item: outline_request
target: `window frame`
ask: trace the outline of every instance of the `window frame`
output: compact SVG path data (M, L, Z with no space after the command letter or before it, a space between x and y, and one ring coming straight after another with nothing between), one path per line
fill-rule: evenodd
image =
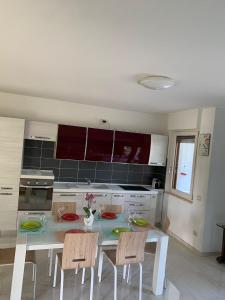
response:
M172 164L172 169L170 172L170 190L171 194L172 194L190 202L193 202L193 196L194 182L196 170L197 146L198 148L198 137L199 133L200 132L191 130L193 131L186 130L188 131L176 131L172 132L172 136L173 140L172 145L173 149ZM175 168L177 168L178 154L177 156L178 148L177 137L194 137L195 139L194 154L192 166L192 171L191 182L190 193L186 193L178 190L174 187L174 182L177 172L175 172Z

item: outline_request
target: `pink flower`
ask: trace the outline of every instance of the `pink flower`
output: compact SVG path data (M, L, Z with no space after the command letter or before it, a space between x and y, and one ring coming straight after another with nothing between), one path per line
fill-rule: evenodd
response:
M91 193L86 193L86 195L85 200L88 201L88 207L90 208L92 203L93 203L97 202L93 199L95 199L95 196Z

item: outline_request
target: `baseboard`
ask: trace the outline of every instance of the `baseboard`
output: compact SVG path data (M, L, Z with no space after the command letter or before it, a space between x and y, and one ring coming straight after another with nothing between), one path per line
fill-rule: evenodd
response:
M183 245L192 251L196 254L200 256L211 256L220 255L220 253L218 252L201 252L186 242L175 234L169 230L168 230L167 234L172 237L174 238Z

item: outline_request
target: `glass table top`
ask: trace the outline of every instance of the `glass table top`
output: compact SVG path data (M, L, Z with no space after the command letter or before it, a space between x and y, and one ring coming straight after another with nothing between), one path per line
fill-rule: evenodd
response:
M66 231L72 229L81 229L85 231L99 232L99 236L98 245L108 245L117 244L118 238L112 234L112 230L117 227L130 227L134 231L139 231L139 228L133 226L129 223L127 219L123 214L119 214L117 219L111 220L107 220L99 219L95 220L91 228L85 226L81 220L74 222L57 222L54 218L50 216L46 218L45 227L43 232L32 232L26 233L18 231L10 232L5 232L5 234L0 236L0 248L6 248L7 244L13 247L18 243L22 242L26 243L29 249L36 249L36 247L40 249L59 248L63 247L64 236ZM157 241L161 237L167 235L159 230L155 228L149 230L147 241Z

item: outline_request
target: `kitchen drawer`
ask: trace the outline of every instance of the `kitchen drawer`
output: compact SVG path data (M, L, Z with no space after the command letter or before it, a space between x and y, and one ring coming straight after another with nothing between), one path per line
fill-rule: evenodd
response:
M0 191L0 202L1 212L8 211L16 211L17 213L18 207L18 197L19 197L18 193L14 193L10 191Z
M3 192L18 192L19 190L19 180L8 180L5 178L0 178L0 193Z
M146 202L136 201L137 202L129 201L125 201L125 210L128 209L132 209L132 208L134 209L145 210L147 209L145 203Z
M98 209L96 210L100 209L100 206L105 204L110 205L112 203L111 200L111 194L103 193L92 193L95 197L94 202L95 200L94 206L93 204L93 208Z
M125 203L126 198L126 194L112 194L112 205L121 205L123 208Z
M127 194L127 200L143 201L148 200L149 200L151 195L149 194Z

